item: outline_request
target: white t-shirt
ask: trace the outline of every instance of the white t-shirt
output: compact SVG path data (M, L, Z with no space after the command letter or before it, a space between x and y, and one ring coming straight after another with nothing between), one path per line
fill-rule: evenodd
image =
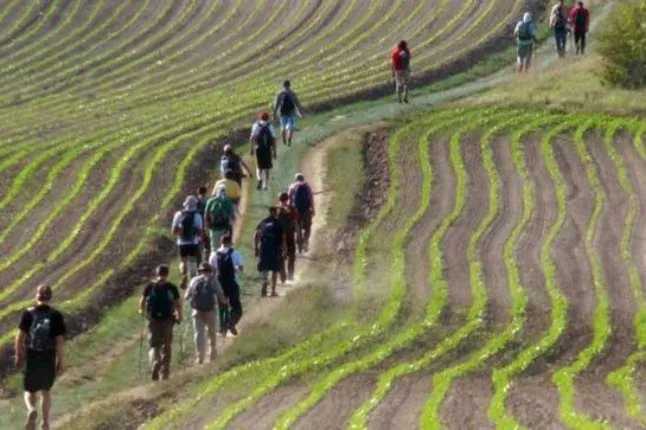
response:
M198 212L194 212L194 227L196 231L196 234L193 241L187 241L181 238L182 237L177 237L176 244L181 245L200 244L201 238L198 232L199 230L203 230L204 226L203 221L201 216ZM174 216L172 223L172 230L181 229L181 225L180 222L182 214L182 211L178 211Z
M253 124L251 133L251 137L252 139L256 138L259 132L261 125L265 126L268 123L264 121L260 121ZM276 138L276 134L274 125L270 123L269 125L269 129L271 134L274 139Z
M231 255L232 260L234 264L236 273L236 281L240 282L239 275L239 267L243 267L243 260L242 256L239 251L234 249ZM217 271L217 252L225 252L231 248L226 248L222 246L216 251L212 251L209 257L209 264Z

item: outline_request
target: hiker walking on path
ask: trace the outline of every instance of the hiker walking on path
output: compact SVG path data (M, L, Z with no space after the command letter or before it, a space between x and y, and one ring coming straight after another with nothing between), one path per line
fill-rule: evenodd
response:
M227 170L232 170L234 174L233 178L241 187L243 178L245 178L245 170L248 176L254 176L250 168L238 154L236 154L231 145L228 144L224 146L224 153L221 158L220 165L220 176L224 178Z
M217 249L221 241L222 236L232 233L232 225L235 219L235 209L232 201L227 196L227 190L224 188L218 188L215 195L208 200L205 210L205 221L206 225L209 230L210 242L210 249L213 250Z
M283 87L279 93L275 96L273 115L276 119L278 112L279 114L281 129L282 142L288 146L291 146L292 138L297 116L302 118L303 109L298 98L296 93L291 88L291 82L287 80L283 82Z
M200 215L204 225L205 216L205 212L206 204L208 199L207 192L207 187L203 186L198 187L197 204L197 211ZM198 259L197 263L200 264L205 260L204 255L208 256L210 253L210 244L206 233L206 229L203 227L202 234L200 237L200 242Z
M530 13L526 12L524 15L522 20L518 22L513 33L517 43L517 58L518 72L528 71L531 66L532 57L534 49L534 43L538 42L536 34L536 29Z
M37 287L36 298L36 306L30 308L23 312L20 320L18 333L15 342L15 364L17 368L24 368L23 386L24 390L24 399L28 412L25 428L29 430L35 430L38 416L37 403L37 396L40 392L41 429L49 429L49 415L51 407L51 389L57 376L65 372L64 349L64 341L63 337L66 333L66 328L62 314L49 305L53 295L51 287L47 285L41 285Z
M410 76L410 64L411 54L406 41L402 40L397 45L391 52L391 62L392 74L395 81L395 86L398 102L399 103L408 103L408 84Z
M574 36L576 48L576 54L579 55L579 54L583 55L585 51L587 34L589 30L590 16L588 9L585 8L582 1L578 1L575 7L570 10L570 21Z
M562 0L558 0L551 11L550 18L550 26L553 30L556 44L557 53L561 58L565 56L567 39L568 25L568 15Z
M275 129L269 122L269 113L263 112L260 116L259 120L253 125L250 138L250 154L255 156L256 161L257 185L257 189L267 190L270 176L270 172L273 166L273 160L277 158L276 141Z
M200 256L201 239L204 234L204 223L202 218L198 211L198 201L196 197L191 195L187 197L183 204L183 210L177 212L174 217L172 223L172 233L177 239L177 243L181 262L180 267L180 271L188 270L188 274L192 277L196 275L197 271L198 260Z
M278 217L282 224L285 236L285 242L286 248L285 255L282 261L280 276L281 281L283 284L288 281L290 282L294 280L296 253L296 233L297 213L295 209L289 202L289 195L286 191L279 194L279 212Z
M241 188L235 179L235 173L230 169L225 172L224 177L216 182L214 186L212 195L216 195L219 188L223 187L226 191L227 196L232 202L237 210L241 199Z
M169 271L168 266L161 265L156 268L156 279L147 285L144 290L139 305L139 311L146 316L148 320L149 342L149 362L151 367L153 380L168 379L170 372L171 357L173 334L173 327L175 323L179 324L182 320L182 304L177 286L168 281Z
M225 298L213 272L211 264L205 262L201 264L198 270L198 276L192 278L185 293L185 301L190 304L192 311L192 316L194 332L194 340L196 352L196 364L202 364L205 358L206 350L205 332L208 337L210 347L209 356L211 361L214 361L217 355L216 334L216 310L218 307L218 302L225 303Z
M228 329L234 336L238 334L236 326L241 318L243 313L242 305L240 299L240 285L238 275L243 272L244 268L242 256L233 246L232 236L226 235L221 238L221 245L219 249L211 254L210 261L211 265L217 269L217 277L225 297L224 303L220 309L220 332L225 336Z
M271 286L271 296L276 298L277 294L276 289L277 278L281 268L281 264L286 249L285 236L283 228L278 216L278 208L274 206L269 208L269 216L262 220L256 227L254 235L254 256L259 259L257 268L261 275L262 281L261 296L266 298L267 294L268 286Z
M312 219L315 214L315 209L313 196L313 192L310 186L306 181L302 173L295 174L295 182L289 188L288 192L290 205L295 208L296 212L297 228L296 237L299 253L308 252L309 246L309 240L311 232Z

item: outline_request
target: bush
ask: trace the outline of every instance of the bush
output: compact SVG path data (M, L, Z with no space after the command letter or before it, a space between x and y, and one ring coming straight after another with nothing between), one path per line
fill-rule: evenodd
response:
M609 85L632 89L646 87L646 0L623 0L616 5L615 9L603 23L604 28L599 36L598 51L604 60L600 73L604 82Z

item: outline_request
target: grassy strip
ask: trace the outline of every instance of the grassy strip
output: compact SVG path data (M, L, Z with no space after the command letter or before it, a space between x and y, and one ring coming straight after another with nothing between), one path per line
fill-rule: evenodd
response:
M599 354L604 347L611 332L609 312L609 306L602 269L595 247L594 241L596 234L596 228L606 200L605 194L598 178L595 165L586 149L584 137L585 132L593 126L593 121L589 120L581 125L574 135L577 152L586 169L587 178L595 194L593 211L586 230L585 239L586 254L591 266L593 282L597 303L593 317L593 339L590 345L580 352L575 362L556 371L551 377L559 392L560 398L560 416L565 425L571 428L588 429L594 428L603 429L610 428L606 423L595 421L574 410L574 379L579 373L587 368L595 356ZM556 163L551 146L545 145L541 149L553 179L559 187L562 180L562 174L555 169ZM614 131L609 136L614 136Z
M505 242L503 253L510 296L510 310L511 322L503 331L492 338L481 348L471 354L469 358L457 365L445 369L433 377L433 390L426 402L422 415L422 429L441 428L440 407L453 381L458 378L477 369L488 359L505 348L523 328L527 297L521 282L514 251L524 228L531 217L533 206L531 191L523 195L523 216ZM503 130L529 121L534 124L538 122L547 123L555 118L545 114L538 115L530 114L505 123L501 123L487 132L482 138L480 143L484 167L489 177L490 188L489 193L489 211L472 236L468 249L472 284L483 288L482 294L474 296L481 301L480 308L476 310L477 304L475 300L470 314L476 319L471 319L465 328L471 325L481 325L480 317L486 306L487 298L481 262L478 261L478 244L497 216L501 208L500 196L501 180L493 159L493 153L490 147L491 139ZM513 135L518 139L531 131L531 127L525 127Z
M14 46L23 41L27 41L37 34L40 30L59 9L61 9L61 0L54 0L48 4L48 8L45 13L39 12L37 13L38 17L35 24L28 27L26 31L20 33L3 46L1 51L5 56L7 52L14 52ZM34 9L40 9L39 3L34 2L35 3Z
M630 355L623 366L609 374L606 380L608 384L617 389L623 396L628 414L641 425L646 426L646 416L642 408L642 399L635 385L634 376L637 366L646 360L646 300L642 287L639 270L635 263L632 251L632 240L635 221L640 215L639 201L630 182L628 172L624 163L622 155L617 152L611 139L604 139L605 148L616 169L619 183L625 194L629 196L628 209L620 242L620 254L627 271L631 289L637 308L633 321L637 338L637 350ZM640 156L644 157L642 137L646 127L642 121L627 126L635 129L634 142L635 146L642 149Z

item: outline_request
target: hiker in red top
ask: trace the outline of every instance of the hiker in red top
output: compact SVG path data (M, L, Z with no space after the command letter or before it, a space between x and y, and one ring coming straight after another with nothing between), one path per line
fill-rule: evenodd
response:
M588 9L584 8L583 1L577 1L576 7L572 8L569 15L570 23L574 33L576 49L576 54L585 54L586 39L586 35L589 29L590 15Z
M392 72L395 83L398 100L398 103L408 103L408 84L410 73L410 64L411 54L408 48L406 41L402 40L397 45L391 52L391 60Z

